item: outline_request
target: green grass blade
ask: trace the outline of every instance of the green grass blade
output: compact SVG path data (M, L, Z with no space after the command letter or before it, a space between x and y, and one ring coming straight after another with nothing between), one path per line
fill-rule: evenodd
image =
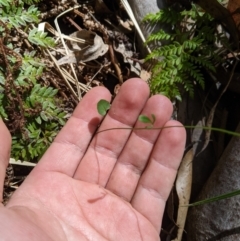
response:
M221 200L228 198L230 198L236 196L240 194L240 190L234 190L236 191L232 191L232 192L221 195L211 198L200 201L187 205L185 206L187 207L191 207L205 204Z

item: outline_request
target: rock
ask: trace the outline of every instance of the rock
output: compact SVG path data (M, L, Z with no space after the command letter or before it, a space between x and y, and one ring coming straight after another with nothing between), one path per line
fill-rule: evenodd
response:
M145 38L147 38L151 33L159 31L161 29L165 29L164 25L160 25L160 24L153 26L142 22L143 19L147 14L152 13L156 13L161 9L167 6L164 0L147 0L149 1L141 0L128 0L136 19L139 24ZM144 57L148 52L144 44L140 38L138 38L139 46L139 50L140 48L142 56ZM161 43L157 43L157 45L161 45ZM151 45L151 49L155 48Z
M190 208L190 212L188 217L187 236L189 241L225 241L240 240L240 196L237 196L203 205ZM240 170L240 137L233 137L221 157L217 166L208 180L198 199L202 200L231 192L232 191L240 189L240 180L239 176ZM235 132L240 132L240 122Z

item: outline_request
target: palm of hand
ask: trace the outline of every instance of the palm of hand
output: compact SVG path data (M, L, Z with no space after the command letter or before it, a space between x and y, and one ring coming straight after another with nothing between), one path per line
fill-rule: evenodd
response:
M159 240L159 234L165 202L172 186L185 144L185 131L181 128L170 128L162 130L146 130L142 131L132 130L113 130L100 133L91 139L102 118L96 112L96 104L101 99L110 99L110 95L106 89L99 87L89 92L80 103L73 115L36 167L15 194L7 206L8 210L17 214L17 219L22 219L22 225L33 227L26 230L33 231L34 238L29 239L29 232L23 240L125 240ZM164 126L176 125L175 121L168 121L172 111L170 102L164 96L155 96L148 99L149 91L146 84L140 80L134 79L128 81L123 85L108 114L101 125L100 130L115 127L143 127L143 123L135 123L138 116L141 112L148 115L154 113L156 117L156 126Z
M22 207L20 212L26 214L30 208L30 218L36 220L41 220L36 224L53 240L130 240L159 240L159 233L147 219L139 213L127 202L98 185L84 182L67 177L63 174L55 173L49 173L45 175L41 175L41 180L35 183L35 188L31 186L25 190L24 196L29 195L21 202L16 196L17 205L13 199L14 210L17 210L20 205L28 208L23 210ZM28 234L26 233L27 237L22 240L28 240Z

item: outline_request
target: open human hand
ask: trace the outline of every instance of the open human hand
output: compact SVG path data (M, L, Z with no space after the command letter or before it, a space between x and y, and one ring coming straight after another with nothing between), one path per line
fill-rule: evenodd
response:
M81 101L68 121L37 165L12 197L6 207L0 204L0 215L1 241L16 240L33 241L37 240L72 241L84 240L99 241L105 240L118 241L151 241L160 240L159 235L162 217L166 201L173 184L182 156L185 144L185 128L176 128L137 130L126 129L110 130L95 134L97 129L101 130L118 127L145 127L144 123L138 122L137 119L140 114L157 116L153 127L181 125L180 123L169 119L172 112L172 104L165 96L156 95L149 98L149 89L146 83L139 79L130 79L123 84L110 109L103 121L96 108L99 99L111 100L111 95L105 87L96 87L89 91ZM10 141L10 136L3 123L0 122L0 183L2 189L5 170L9 159Z

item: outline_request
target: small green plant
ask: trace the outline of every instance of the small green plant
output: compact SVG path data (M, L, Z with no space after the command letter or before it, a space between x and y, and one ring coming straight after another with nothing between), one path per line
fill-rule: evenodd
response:
M100 115L105 116L108 110L109 110L111 105L107 100L101 99L97 104L97 108L98 112Z
M138 128L125 127L127 128L111 128L99 131L96 133L100 133L106 131L121 129L123 129L130 130L128 129L135 130L146 130L146 129L150 130L163 129L175 127L184 128L189 129L200 128L204 130L210 130L215 131L234 136L240 137L240 133L235 132L219 128L203 126L199 126L181 125L177 126L157 127L153 127L154 124L156 120L156 116L153 114L150 115L152 116L140 115L139 114L138 121L139 121L143 123L149 123L150 125L151 126L147 126ZM100 115L105 116L110 108L111 104L110 105L109 101L101 99L97 104L97 110ZM107 109L106 107L107 105ZM104 108L104 112L103 110Z
M221 53L225 53L230 48L228 42L227 38L224 33L217 32L217 22L208 14L192 3L192 8L189 10L180 11L170 7L161 10L155 14L149 14L145 17L144 21L150 24L155 24L162 23L169 31L160 30L160 31L149 36L146 42L148 44L153 42L162 41L165 43L161 46L156 48L146 58L146 60L153 60L152 76L150 84L151 90L153 94L157 93L161 93L172 99L176 98L181 100L181 85L192 97L194 93L194 85L197 84L204 88L205 83L202 69L204 69L214 76L216 70L216 66L222 62Z
M47 36L47 33L45 33L37 30L39 29L36 28L32 29L29 33L28 40L32 43L42 47L53 47L55 44L54 39L50 37Z
M150 124L149 126L146 126L146 128L153 128L153 126L155 122L156 118L154 114L151 114L151 117L149 117L145 115L139 115L138 119L140 122Z
M106 115L108 110L110 109L111 105L108 100L101 99L97 104L97 109L99 114L103 116L105 116ZM151 117L149 117L145 115L139 115L138 120L143 123L149 124L151 125L144 127L147 128L152 128L155 122L156 118L154 114L152 114Z
M168 128L176 127L192 129L197 127L198 126L178 126L158 127L153 127L154 124L156 120L155 114L151 114L151 118L145 115L139 115L138 120L143 123L148 123L152 124L143 128L111 128L103 130L97 132L97 134L102 132L107 131L122 129L128 129L135 130L133 129L142 130L152 130ZM239 195L240 195L240 190L236 190L222 195L203 200L187 205L185 206L191 207L205 204L233 197ZM105 116L110 108L110 103L106 100L101 99L97 104L97 109L99 114L103 116ZM240 137L240 133L233 132L222 129L211 127L198 127L206 130L212 129L210 130L216 131L235 136ZM105 110L103 113L103 109Z
M1 21L8 24L8 28L10 28L14 27L18 28L22 26L27 26L27 24L32 23L38 23L39 19L38 16L40 13L37 8L32 5L27 9L24 8L24 4L31 4L39 2L39 0L29 1L20 0L16 1L10 0L0 0L0 11Z
M6 123L12 134L12 151L11 156L17 160L38 161L66 121L64 107L62 102L57 96L58 90L50 86L45 86L39 82L40 78L49 71L43 60L41 49L54 46L54 39L47 36L46 33L40 32L32 24L39 22L38 16L39 12L35 6L31 6L27 7L27 5L39 2L39 0L0 0L0 54L1 58L0 67L0 115ZM29 43L39 47L33 51L34 47L18 49L15 38L19 34L23 34L18 36L20 44L23 38L27 39Z

